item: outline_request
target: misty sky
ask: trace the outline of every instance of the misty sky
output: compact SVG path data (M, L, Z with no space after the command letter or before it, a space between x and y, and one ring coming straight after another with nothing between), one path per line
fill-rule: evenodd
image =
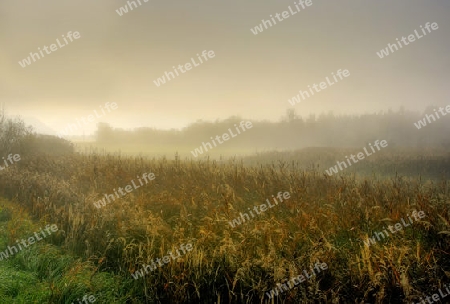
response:
M276 121L291 107L300 115L332 111L336 114L373 112L403 106L408 109L423 111L428 104L450 105L449 81L450 77L450 0L424 0L351 0L334 1L312 0L313 5L257 35L249 31L272 14L284 12L295 1L239 0L194 0L186 1L152 0L120 17L115 11L127 1L111 0L82 0L72 1L50 0L0 0L0 99L9 114L35 117L57 131L76 119L90 114L107 102L116 102L120 108L99 119L115 127L130 128L145 126L164 128L179 128L199 119L212 120L237 115L250 119L265 119ZM314 83L320 82L339 69L349 69L351 76L292 107L287 100ZM381 60L375 53L402 36L408 36L427 22L437 22L440 28ZM152 81L179 64L184 64L203 50L213 50L217 56L159 87ZM51 44L70 31L79 31L81 38L23 68L17 63L39 48ZM96 123L85 125L85 132L90 133L96 129Z

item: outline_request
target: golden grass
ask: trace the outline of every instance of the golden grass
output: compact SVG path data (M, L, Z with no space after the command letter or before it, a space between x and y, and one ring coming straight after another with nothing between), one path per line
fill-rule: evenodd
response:
M265 293L284 280L296 275L317 261L326 262L329 268L317 277L274 299L272 303L394 303L409 302L436 289L443 282L448 282L450 244L448 235L450 218L448 181L432 182L413 181L402 178L357 180L353 177L329 177L317 171L300 171L291 163L247 167L234 159L223 165L209 160L187 161L91 154L56 158L39 157L22 161L20 165L5 172L0 179L2 195L12 198L46 222L57 224L61 231L58 236L60 244L75 254L95 262L99 270L113 272L131 279L131 274L153 258L162 256L179 244L193 242L194 250L180 259L161 268L132 283L131 292L135 300L144 303L262 303L268 300ZM428 215L424 220L370 247L365 246L362 240L385 225L386 217L395 222L413 210L422 210ZM279 191L289 191L292 198L235 228L231 228L228 221ZM127 183L146 172L155 174L155 180L101 209L96 209L92 204L106 193L112 193L112 189ZM12 236L15 227L10 227Z

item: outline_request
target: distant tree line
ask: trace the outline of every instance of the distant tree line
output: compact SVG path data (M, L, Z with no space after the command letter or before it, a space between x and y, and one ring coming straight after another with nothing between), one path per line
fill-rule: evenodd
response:
M448 135L450 130L450 117L443 117L418 130L413 123L424 118L424 114L431 114L436 107L428 107L422 114L405 110L401 108L397 111L388 111L370 114L354 115L335 115L331 112L327 114L311 115L305 118L298 115L291 108L278 122L260 121L252 121L253 125L252 129L226 142L227 149L295 149L314 146L319 147L358 147L363 146L378 139L387 139L389 146L408 147L420 147L427 146L450 147L450 139ZM202 142L210 141L210 137L221 135L244 119L234 116L227 119L210 122L199 120L181 130L160 130L152 128L139 128L132 130L125 130L112 127L105 123L99 123L96 136L98 144L118 144L125 145L129 144L173 147L194 148L200 146Z

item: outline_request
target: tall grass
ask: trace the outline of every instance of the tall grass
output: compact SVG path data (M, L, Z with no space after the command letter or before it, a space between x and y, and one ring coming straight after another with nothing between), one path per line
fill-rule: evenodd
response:
M428 182L401 177L356 179L353 175L327 176L315 170L299 170L295 163L280 161L265 165L244 166L244 162L233 158L221 163L207 159L197 161L161 158L125 157L118 154L93 154L54 157L42 156L27 158L0 174L0 194L15 201L44 223L58 224L59 229L52 242L92 264L98 274L109 273L127 278L122 282L129 295L128 303L260 303L268 301L265 293L283 281L299 274L317 261L326 262L329 269L307 282L273 299L273 303L397 303L413 301L449 282L450 260L450 234L449 184L447 180ZM395 223L413 210L425 211L427 218L368 248L362 241L390 222ZM147 274L144 279L129 281L132 273L181 244L194 243L194 250L178 260ZM279 191L289 191L290 199L234 229L227 223ZM92 204L102 197L146 172L153 172L157 179L98 210ZM225 187L234 195L223 195L220 190Z

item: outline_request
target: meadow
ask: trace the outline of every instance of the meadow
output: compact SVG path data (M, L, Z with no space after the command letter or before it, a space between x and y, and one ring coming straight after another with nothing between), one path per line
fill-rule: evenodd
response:
M245 158L233 157L219 161L207 158L196 160L160 157L127 156L116 153L65 154L56 156L41 154L26 157L0 174L0 195L5 198L0 204L0 250L47 224L56 224L60 229L47 239L5 261L0 261L0 301L11 303L71 303L87 294L96 296L96 303L410 303L437 290L450 281L450 222L448 168L448 158L445 152L428 151L427 157L401 152L376 156L358 166L331 177L324 174L324 168L334 160L324 156L343 157L333 149L320 148L282 153L267 153ZM114 189L147 172L154 172L155 180L98 210L93 203ZM364 244L367 238L387 225L396 223L415 210L424 212L427 216L410 227L370 246ZM231 220L280 191L290 193L289 199L235 228L228 224ZM318 262L327 264L329 269L270 300L266 293ZM137 281L131 275L157 257L162 257L181 244L193 243L193 250L172 262L147 274ZM313 155L323 163L310 163L305 160ZM376 174L377 163L380 170L390 174ZM407 171L407 176L398 173L398 169ZM422 178L423 172L431 178Z

